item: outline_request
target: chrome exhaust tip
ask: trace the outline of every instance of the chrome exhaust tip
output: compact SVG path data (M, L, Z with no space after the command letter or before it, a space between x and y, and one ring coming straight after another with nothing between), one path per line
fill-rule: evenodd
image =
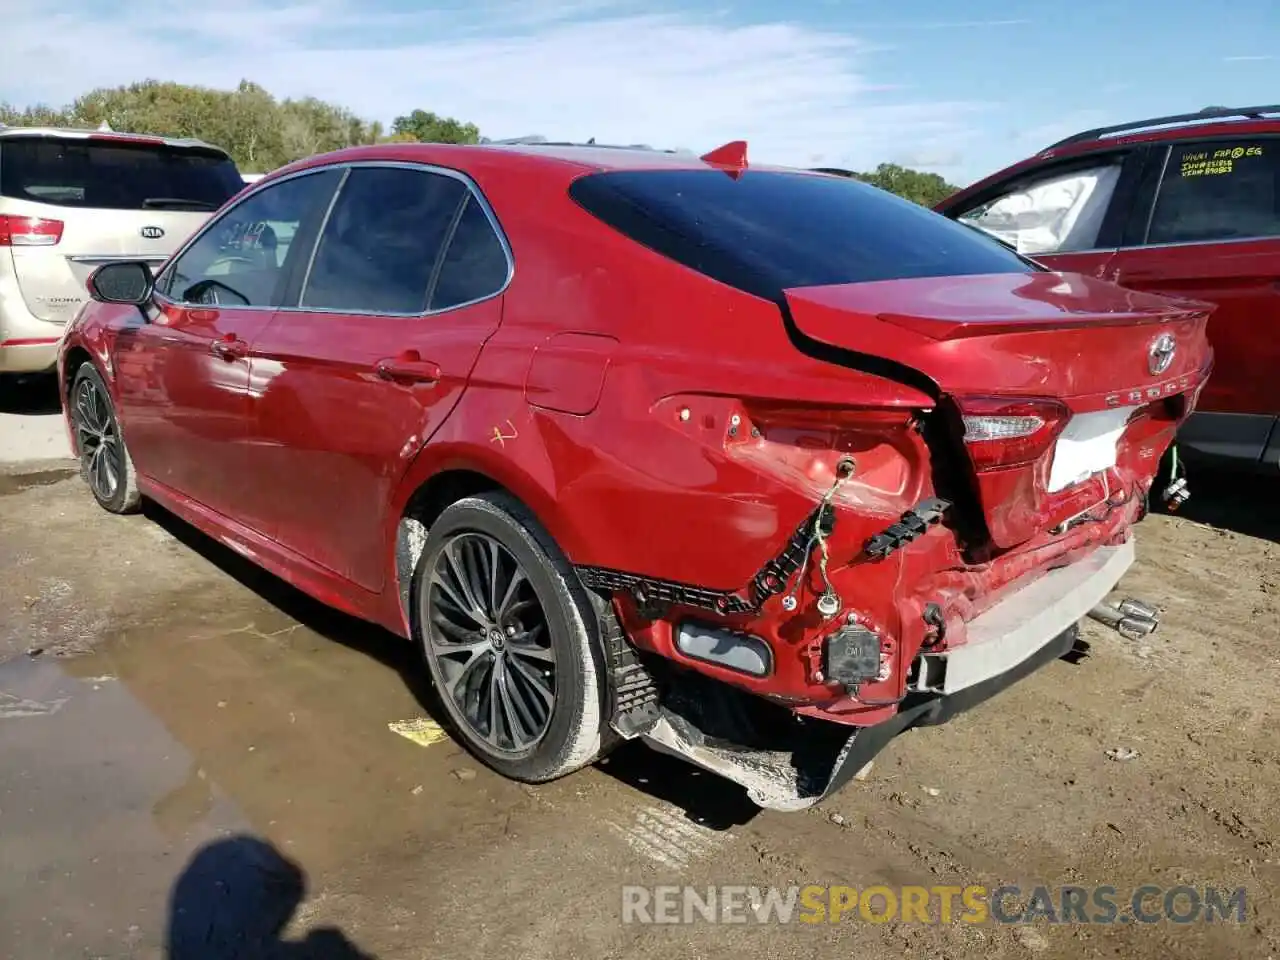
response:
M1124 616L1153 621L1158 624L1160 617L1158 609L1149 604L1134 598L1127 598L1118 604L1119 610Z
M1137 640L1147 637L1157 629L1158 621L1126 617L1115 624L1115 629L1124 637L1131 640Z
M1159 627L1159 611L1153 605L1128 597L1115 606L1103 602L1098 604L1088 612L1089 617L1114 629L1128 639L1135 640L1143 638L1153 633Z

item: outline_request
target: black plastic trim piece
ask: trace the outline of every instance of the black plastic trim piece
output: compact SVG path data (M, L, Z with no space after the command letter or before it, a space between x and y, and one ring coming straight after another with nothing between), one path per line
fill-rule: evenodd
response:
M607 610L608 601L597 593L591 593L592 602L597 606L599 617L602 626L601 641L608 671L607 678L610 706L610 726L625 739L631 739L651 729L660 718L660 692L657 684L636 650L628 641L616 617Z
M816 524L820 523L823 536L829 536L835 527L835 510L829 503L820 506L810 513L794 532L781 552L763 565L753 578L749 587L753 610L758 610L767 599L784 591L792 575L802 566L811 546L812 534Z
M913 508L903 514L899 520L868 540L864 548L865 554L872 559L881 560L910 543L926 532L930 526L938 524L951 506L949 501L939 498L929 498L922 501Z
M810 547L812 531L821 516L823 535L829 535L834 528L835 512L829 503L815 508L796 529L780 552L764 564L745 587L735 591L721 591L690 584L599 567L583 565L576 568L582 583L590 589L629 593L644 614L658 614L663 606L674 605L708 610L721 614L756 613L769 598L784 591L788 580L802 565Z
M841 789L898 734L912 727L939 725L995 696L1054 660L1065 657L1075 648L1079 635L1079 625L1073 625L1005 672L950 695L927 694L911 695L903 701L898 713L876 726L857 728L820 796L828 797Z
M588 565L575 566L580 579L589 590L629 594L643 616L654 618L662 615L665 607L676 606L707 610L723 615L757 613L768 599L783 592L792 576L801 568L812 545L813 528L820 520L824 537L834 531L835 511L831 504L821 504L813 510L795 530L781 551L762 566L746 586L734 591L725 591L607 568ZM927 498L902 515L901 519L867 542L863 552L872 559L882 559L920 536L931 526L940 522L952 503L942 498Z
M719 591L694 585L592 566L577 566L577 572L584 585L590 589L630 594L639 606L656 615L663 606L681 606L708 610L723 614L752 612L752 606L735 592Z
M1141 169L1133 188L1133 193L1115 245L1116 249L1124 249L1144 244L1152 215L1158 189L1162 181L1171 146L1165 143L1150 145L1144 150Z

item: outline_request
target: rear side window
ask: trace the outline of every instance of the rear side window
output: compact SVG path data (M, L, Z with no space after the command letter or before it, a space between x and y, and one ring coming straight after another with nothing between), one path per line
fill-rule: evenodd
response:
M845 178L775 171L746 171L736 177L717 170L646 170L590 174L574 182L570 195L592 214L633 239L697 271L736 288L776 301L787 288L925 277L1036 271L1040 269L989 236L873 187Z
M468 200L443 260L429 306L434 311L477 301L497 293L507 282L509 265L505 250L479 201L472 195Z
M301 301L302 307L338 312L345 311L387 314L420 314L426 310L433 272L446 242L470 195L466 185L454 177L403 167L353 168L324 227Z
M1202 242L1280 236L1280 140L1237 140L1179 144L1172 148L1156 200L1148 235L1148 243Z
M218 151L96 139L66 139L50 137L5 137L0 140L0 196L63 206L126 210L215 210L244 186L234 162Z

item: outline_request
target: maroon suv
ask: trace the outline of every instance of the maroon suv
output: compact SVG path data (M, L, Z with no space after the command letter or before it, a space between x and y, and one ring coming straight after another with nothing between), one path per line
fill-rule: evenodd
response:
M1078 271L1135 289L1188 297L1217 304L1208 328L1217 363L1195 413L1179 432L1179 450L1219 465L1275 473L1280 462L1280 105L1234 109L1218 108L1094 129L1076 134L953 195L935 207L941 213L987 231L1054 270Z

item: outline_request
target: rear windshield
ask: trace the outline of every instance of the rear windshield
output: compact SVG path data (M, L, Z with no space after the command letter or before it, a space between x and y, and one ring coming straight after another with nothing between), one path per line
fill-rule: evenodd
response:
M736 178L718 170L678 170L613 171L588 175L573 182L569 194L590 213L631 238L699 272L747 292L776 301L787 288L924 277L1033 272L1042 269L991 238L908 201L850 179L777 171L745 171Z
M66 206L130 210L215 210L244 185L232 160L217 151L109 141L42 137L7 137L0 139L0 196Z

